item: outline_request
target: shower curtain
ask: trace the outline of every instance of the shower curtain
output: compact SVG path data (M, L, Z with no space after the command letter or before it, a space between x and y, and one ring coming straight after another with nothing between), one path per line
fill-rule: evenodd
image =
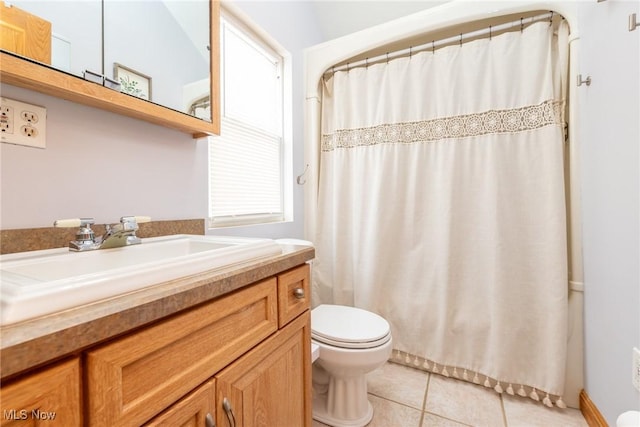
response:
M376 312L389 320L394 341L392 360L437 373L479 383L501 392L529 397L550 406L566 407L562 399L567 339L567 302L568 286L564 159L564 116L568 49L568 26L563 22L558 29L542 22L517 31L336 73L323 80L321 138L314 278L315 302L350 305Z

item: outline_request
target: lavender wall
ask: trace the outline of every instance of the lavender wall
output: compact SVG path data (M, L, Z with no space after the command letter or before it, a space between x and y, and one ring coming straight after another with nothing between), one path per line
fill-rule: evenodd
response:
M638 1L611 1L580 3L581 53L580 72L592 77L592 85L579 87L581 94L579 136L581 152L584 271L585 390L611 426L615 425L617 416L624 411L640 409L640 393L633 388L631 380L632 347L640 347L640 302L639 241L640 153L638 146L640 139L640 82L639 75L640 29L630 33L627 28L627 17L634 12L640 15Z
M47 148L43 150L0 143L0 228L9 229L51 226L55 218L94 217L98 223L117 222L122 215L150 215L154 220L207 218L208 189L207 150L206 141L195 141L189 135L115 114L73 103L24 89L2 84L0 92L3 96L47 107ZM303 95L302 90L302 49L322 41L310 3L304 2L239 2L245 13L274 37L291 53L293 64L293 174L302 172L303 165L302 120ZM273 237L302 237L302 187L294 185L294 213L293 222L219 230L212 233Z
M1 207L0 228L7 229L51 226L56 218L94 217L99 224L117 222L122 215L148 215L157 220L172 219L204 218L207 207L207 183L206 144L193 140L189 135L115 114L77 104L4 84L0 88L2 96L47 107L47 149L39 149L0 143L0 175Z

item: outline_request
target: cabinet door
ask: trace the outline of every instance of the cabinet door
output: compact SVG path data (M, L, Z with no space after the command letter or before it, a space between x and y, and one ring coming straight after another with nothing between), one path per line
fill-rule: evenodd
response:
M283 329L217 375L217 427L311 427L311 372L310 349L310 315L308 310Z
M145 425L145 427L214 427L215 413L215 380L211 380L201 386L184 398L175 404L166 411Z
M72 427L81 425L80 392L80 368L79 359L75 358L33 374L29 374L14 381L3 385L0 390L1 414L0 425L21 427L46 425L51 426Z

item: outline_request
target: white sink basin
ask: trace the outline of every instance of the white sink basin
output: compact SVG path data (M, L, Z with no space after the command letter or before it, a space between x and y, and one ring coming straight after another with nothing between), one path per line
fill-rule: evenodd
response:
M119 248L80 252L71 252L65 248L19 253L0 256L0 324L6 325L85 304L168 281L214 269L280 254L282 249L275 241L268 239L186 235L171 236L143 239L143 244Z

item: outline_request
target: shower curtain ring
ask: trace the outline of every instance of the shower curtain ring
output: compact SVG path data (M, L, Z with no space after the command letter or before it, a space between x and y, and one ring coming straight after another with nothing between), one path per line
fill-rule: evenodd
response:
M389 61L389 52L386 52L386 62L388 65Z
M492 38L492 26L489 26L489 40L493 39Z
M435 42L436 41L432 40L432 53L435 54Z
M412 46L410 46L409 49L409 57L411 60L412 56Z
M462 41L463 35L461 32L460 37L460 47L462 47Z
M552 26L553 22L554 11L553 13L553 11L550 11L550 15L549 26Z
M521 30L521 34L523 31L524 26L523 22L523 18L521 16L520 20L521 26L520 24Z

